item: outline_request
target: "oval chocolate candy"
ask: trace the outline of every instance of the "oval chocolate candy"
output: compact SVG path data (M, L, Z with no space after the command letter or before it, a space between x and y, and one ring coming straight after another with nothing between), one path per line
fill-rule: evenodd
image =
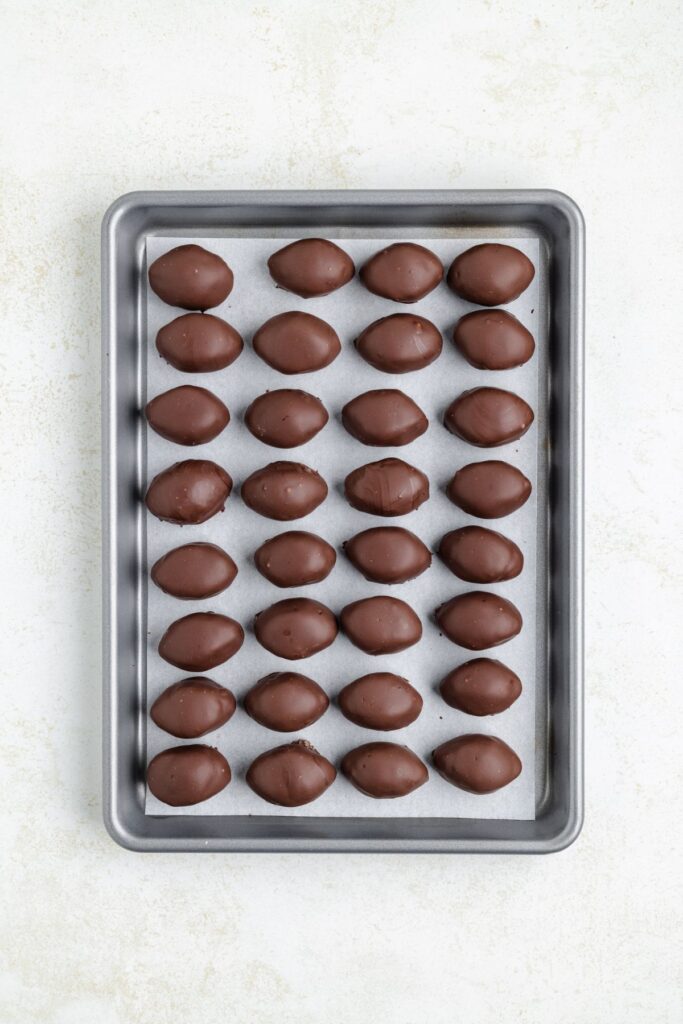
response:
M317 721L325 712L329 705L329 699L318 683L306 676L295 672L285 671L271 673L258 681L247 693L244 702L244 707L250 717L265 727L275 731L292 732L301 730Z
M378 799L390 799L403 797L414 791L428 781L429 773L423 762L408 747L388 742L371 742L358 747L348 752L342 760L341 769L346 778L361 792L370 797Z
M460 297L473 303L491 307L511 302L524 292L533 279L535 272L532 262L520 250L507 245L495 243L483 243L470 248L454 259L448 271L447 280L449 286Z
M387 584L399 584L415 578L430 567L432 559L431 553L421 540L411 532L399 527L377 527L359 533L343 544L344 551L351 562L367 580Z
M533 411L523 399L512 392L490 387L479 387L462 393L447 409L444 419L445 425L450 432L464 440L479 447L498 447L518 439L526 433L534 419Z
M420 619L408 604L396 598L385 596L377 596L352 602L341 611L340 620L342 629L352 643L368 654L375 655L389 654L401 651L417 643L422 638L422 625Z
M161 357L178 370L190 373L202 373L213 372L226 368L236 360L243 350L243 340L237 331L225 321L211 314L191 313L179 317L160 329L156 338L156 346Z
M170 806L191 806L202 802L222 791L231 782L231 773L228 761L217 749L201 744L190 744L164 750L153 758L147 769L147 786L157 799Z
M439 284L443 276L443 267L439 258L426 247L410 242L400 242L391 245L373 255L363 266L360 271L360 279L368 290L379 296L403 303L412 303L424 297Z
M254 555L254 562L259 572L274 585L283 588L303 586L319 582L326 578L336 563L336 552L332 546L315 534L303 531L289 531L268 539L258 548Z
M232 558L218 546L210 543L199 542L185 545L172 550L156 561L150 572L153 582L166 593L183 600L199 600L214 596L229 587L236 577L238 569Z
M457 471L447 487L447 494L451 501L464 511L479 518L490 519L500 518L510 514L518 509L528 500L532 489L530 481L515 467L502 461L492 460L470 464Z
M521 573L524 562L522 553L515 543L500 533L478 526L468 526L446 533L439 544L439 555L448 568L459 578L468 582L479 583L493 583L505 581L515 578Z
M523 365L533 356L535 345L533 336L516 317L504 310L499 309L487 310L475 310L460 319L454 328L453 339L456 347L467 361L474 367L496 371L509 369Z
M423 706L422 697L406 679L390 672L369 673L348 684L342 689L337 698L340 709L346 718L359 726L380 731L390 731L406 727L416 720L420 714Z
M342 409L342 422L348 433L364 444L371 446L400 446L407 445L425 432L428 427L428 420L418 405L400 390L392 389L384 389L365 392L348 402Z
M304 464L279 460L252 473L243 483L241 489L242 499L248 507L262 516L279 521L289 521L301 518L309 514L324 501L328 493L327 484L318 473Z
M515 605L506 599L490 592L472 591L455 597L441 605L436 612L436 619L440 629L452 642L467 649L476 651L500 645L518 635L522 628L522 617Z
M253 338L253 347L258 356L274 369L288 375L313 372L328 366L340 354L341 346L338 336L331 326L321 319L310 314L296 311L275 315L259 328Z
M208 612L198 612L184 616L171 624L161 638L158 649L160 656L171 664L188 672L203 672L218 666L233 657L241 647L244 639L244 632L240 624L231 618L221 614Z
M455 709L471 715L480 716L495 715L507 710L518 698L522 691L522 685L518 676L500 661L489 658L476 658L461 665L446 675L439 685L439 692L446 703Z
M166 439L182 445L191 446L207 443L219 435L228 424L230 417L228 409L214 394L206 389L190 385L182 385L157 396L148 403L145 409L147 421L152 429Z
M304 238L287 245L273 254L268 260L268 268L271 276L278 286L303 298L308 298L326 295L340 288L353 278L355 271L354 263L345 251L329 240L318 238Z
M152 290L167 304L190 310L204 310L217 306L227 298L233 288L233 275L229 266L220 256L195 244L186 244L175 247L155 260L149 268L149 280Z
M253 791L268 803L286 807L295 807L307 804L319 798L336 779L336 768L306 740L299 740L292 743L280 746L263 753L252 762L246 774L246 781Z
M435 767L441 776L447 781L461 789L474 794L488 794L507 786L519 776L522 770L522 764L516 753L500 739L492 736L477 734L471 734L458 737L444 743L434 750L432 755Z
M293 598L279 601L256 615L254 619L254 632L259 643L270 652L288 660L297 660L307 658L328 647L336 638L338 631L337 621L333 614L324 604L307 598Z
M442 335L436 326L426 318L413 314L395 314L373 321L355 340L356 349L363 359L378 370L389 373L400 374L420 370L434 362L441 353L443 345Z
M387 458L358 468L346 476L344 487L345 495L349 503L358 510L385 517L401 516L415 510L429 498L429 480L423 472L402 460L395 458Z
M219 728L230 720L236 708L236 702L232 692L208 678L198 676L182 680L168 687L155 701L150 710L150 716L157 726L175 737L185 739L195 739Z
M224 469L210 460L186 460L174 464L154 477L147 490L145 501L150 512L159 519L180 525L203 523L223 509L232 489L232 479Z
M252 435L265 444L279 448L291 448L299 446L310 440L327 424L329 417L326 409L319 399L302 390L290 389L282 389L267 392L254 400L245 412L245 422Z

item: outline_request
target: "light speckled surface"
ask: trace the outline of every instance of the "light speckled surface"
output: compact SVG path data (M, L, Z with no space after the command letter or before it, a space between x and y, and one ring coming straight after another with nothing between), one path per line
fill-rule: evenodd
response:
M0 159L2 366L0 380L5 534L1 573L13 596L3 604L1 801L3 805L0 1021L44 1024L214 1022L481 1022L673 1024L681 1018L680 929L680 588L680 460L680 245L675 239L672 200L681 185L672 138L680 85L680 14L677 3L379 3L54 2L5 2L0 60L4 139ZM207 857L134 856L114 847L100 824L99 485L99 220L110 200L129 189L180 187L393 187L559 187L574 196L588 221L587 823L576 846L551 858Z

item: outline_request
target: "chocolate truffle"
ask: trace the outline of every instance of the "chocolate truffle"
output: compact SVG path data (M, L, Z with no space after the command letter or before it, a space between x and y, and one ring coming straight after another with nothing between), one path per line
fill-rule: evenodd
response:
M478 591L473 591L455 597L440 606L436 612L436 618L439 628L452 642L470 650L477 651L503 644L520 633L522 626L522 617L515 605L511 602L493 593Z
M477 794L488 794L508 785L518 777L522 770L522 764L516 753L499 738L478 734L471 734L458 737L444 743L433 751L433 761L438 772L445 780L465 791Z
M493 460L469 464L456 472L447 489L448 496L452 502L464 511L474 516L486 519L500 518L510 514L520 508L528 499L531 493L531 482L515 467L502 461Z
M305 312L291 311L274 316L259 328L253 338L253 349L269 366L286 375L314 372L329 365L340 354L341 346L338 336L331 326L319 318Z
M449 532L443 536L439 547L439 555L450 570L462 580L475 583L494 583L513 579L521 573L523 566L523 556L518 546L511 540L499 533L479 526L469 526Z
M156 346L161 357L178 370L190 373L202 373L213 372L226 368L236 360L243 350L243 340L237 331L225 321L211 314L191 313L179 317L160 329L156 338Z
M482 387L463 392L450 406L445 413L444 422L449 431L464 440L479 447L496 447L509 443L522 437L530 427L534 417L533 411L525 401L514 393L491 387Z
M326 482L316 471L300 463L281 461L272 463L253 473L242 483L241 493L242 499L252 510L265 517L280 521L290 521L306 516L321 504L327 496L328 490Z
M453 341L464 358L474 367L496 371L510 369L526 363L533 355L535 348L533 336L512 314L500 309L474 311L462 317L456 325L453 334Z
M288 531L265 541L254 554L254 562L259 572L272 583L281 588L298 587L320 582L328 576L336 562L336 553L333 547L317 535L303 531Z
M487 658L476 658L461 665L446 675L440 684L439 691L445 702L455 709L471 715L482 716L498 714L506 710L515 702L522 692L522 685L518 676L498 660Z
M385 517L401 516L415 510L429 498L429 481L426 475L411 465L397 458L389 458L359 467L346 477L344 487L346 498L353 507L361 511Z
M152 290L167 304L190 310L204 310L217 306L227 298L233 288L233 273L221 257L195 244L185 244L174 248L154 261L149 268L149 280Z
M327 411L319 399L302 390L287 389L266 392L254 400L245 412L245 422L250 432L263 443L278 448L291 448L299 446L312 439L326 424L329 418Z
M332 612L324 605L319 602L305 598L293 598L279 601L256 615L254 619L254 632L259 643L270 652L288 660L297 660L307 658L326 648L335 640L338 630L336 619Z
M207 612L197 612L185 616L172 623L161 638L158 649L160 656L171 664L188 672L204 672L221 664L233 657L241 647L244 639L244 631L238 622L222 614Z
M342 410L342 422L347 431L360 442L372 446L400 446L407 445L426 431L428 426L428 420L418 405L400 390L391 389L369 391L358 396L346 404Z
M368 654L375 655L395 653L403 650L417 643L422 638L422 625L419 618L410 606L403 601L396 598L385 596L376 596L351 603L342 610L340 617L341 627L352 643Z
M379 731L390 731L406 727L416 720L420 714L423 706L423 699L405 678L388 672L366 674L343 687L338 697L338 704L344 716L358 726Z
M247 693L244 703L245 709L250 716L261 725L274 731L285 732L299 731L314 723L324 714L329 705L329 699L318 683L306 676L295 672L285 671L271 673L258 681Z
M326 295L340 288L353 278L355 271L353 260L342 249L331 241L319 238L306 238L291 243L274 253L268 260L268 268L271 276L278 286L303 298L308 298Z
M232 489L232 480L228 473L214 462L207 460L187 460L177 463L155 476L148 488L145 500L149 511L159 519L181 525L203 523L223 509Z
M147 769L147 786L157 799L170 806L188 806L200 803L222 791L231 782L231 773L228 761L217 749L201 744L190 744L164 750L153 758Z
M403 797L414 791L428 781L428 770L421 760L408 747L388 742L371 742L358 747L348 752L342 760L341 769L346 778L360 791L370 797L378 799L390 799Z
M238 569L231 557L219 547L211 543L199 542L181 546L169 552L156 561L150 572L153 582L166 593L183 600L199 600L214 596L229 587L236 577Z
M360 279L368 290L382 297L404 303L412 303L424 297L439 284L443 276L443 267L438 257L425 247L414 243L405 242L393 244L371 257L360 270Z
M319 798L336 779L336 768L306 740L299 740L265 752L253 761L246 774L246 780L251 789L266 801L277 806L295 807L307 804Z
M359 533L343 544L345 553L354 566L370 581L388 584L399 584L415 578L431 566L432 557L430 551L418 537L408 530L397 527L377 527Z
M207 443L219 435L228 424L230 417L227 407L211 392L206 389L190 385L182 385L157 396L148 403L145 410L146 417L150 427L166 439L182 445L191 446Z
M157 726L176 737L184 739L195 739L219 728L230 720L236 708L236 702L232 692L208 678L198 676L182 680L168 687L155 701L150 710L150 716Z
M511 302L524 292L534 277L534 266L525 254L511 246L494 243L483 243L470 248L454 259L448 272L447 281L451 289L460 297L473 303L491 307Z
M435 361L441 353L443 344L442 335L436 326L426 318L413 314L394 314L375 321L368 326L355 341L355 347L364 360L377 369L386 373L400 374L420 370Z

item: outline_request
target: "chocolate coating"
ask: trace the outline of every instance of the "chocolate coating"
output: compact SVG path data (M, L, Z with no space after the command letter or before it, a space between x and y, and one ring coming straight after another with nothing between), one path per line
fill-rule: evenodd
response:
M210 543L200 542L184 545L172 550L155 562L150 572L153 582L166 593L183 600L198 600L214 596L229 587L236 577L238 569L232 558L219 547Z
M268 260L268 269L274 281L281 288L305 298L327 295L349 282L354 276L355 266L348 254L331 241L319 238L306 238L291 243L274 253Z
M507 303L514 300L530 285L535 273L534 266L525 254L511 246L495 243L484 243L472 247L454 259L448 271L447 282L451 289L462 298L474 303L491 307Z
M524 400L512 392L490 387L481 387L464 392L450 405L445 414L444 421L448 430L465 441L480 447L497 447L511 442L523 436L532 424L534 417L533 411Z
M441 353L443 345L442 335L436 326L426 318L413 314L404 314L398 313L376 320L367 327L355 341L355 347L364 360L377 369L384 372L398 374L420 370L435 361Z
M232 479L224 469L210 460L186 460L174 464L154 477L148 488L145 500L149 511L159 519L181 525L203 523L223 509L232 489Z
M245 709L250 716L261 725L274 731L291 732L302 730L316 721L324 714L329 705L329 699L323 690L315 681L304 675L294 672L272 672L259 680L247 693L244 703Z
M450 570L462 580L475 583L493 583L513 579L521 573L524 562L522 552L514 542L497 532L478 526L469 526L449 532L443 536L439 548L439 555Z
M444 743L433 751L433 759L436 769L443 778L457 787L468 792L478 794L488 794L506 786L519 776L522 770L522 764L516 753L500 739L488 735L472 734L458 737Z
M242 499L252 510L265 517L280 521L289 521L301 518L309 514L324 501L328 493L327 484L318 473L304 464L279 460L252 473L242 485L241 492Z
M415 510L429 498L429 481L426 475L411 465L397 458L387 458L358 468L346 476L344 487L345 495L349 503L358 510L385 517L401 516Z
M432 559L431 553L421 540L411 532L399 527L377 527L359 533L344 543L343 547L348 558L367 580L387 584L396 584L403 583L418 576L430 567Z
M185 616L172 623L161 638L158 649L160 656L171 664L188 672L203 672L218 666L231 658L241 648L244 638L244 631L238 622L222 614L207 612L197 612Z
M328 608L319 602L305 598L292 598L279 601L257 614L254 619L254 631L257 639L262 646L272 653L288 660L296 660L309 657L328 647L336 638L338 631L336 618Z
M392 673L380 672L365 675L353 681L343 688L338 697L338 704L344 716L358 726L381 731L389 731L406 727L416 720L420 714L423 706L422 698L406 679Z
M500 518L510 514L520 508L528 499L531 493L531 482L515 467L502 461L491 460L470 464L457 471L448 486L447 493L451 501L465 512L486 519Z
M312 533L303 531L289 531L268 539L258 548L254 555L254 562L259 572L274 585L283 588L303 586L319 582L326 578L336 563L336 553L333 547L320 537Z
M412 303L422 298L434 289L442 279L444 270L441 261L434 253L422 246L414 243L405 242L393 244L372 256L363 266L360 271L360 279L368 290L380 296L403 303Z
M450 706L460 711L477 716L484 716L498 714L508 709L518 698L522 691L522 685L518 676L498 660L487 658L476 658L461 665L446 675L440 684L439 690L444 701Z
M319 798L336 779L336 768L306 740L299 740L265 752L253 761L246 774L246 782L258 795L271 804L288 807L302 806Z
M233 274L226 262L218 255L195 244L185 244L174 248L154 261L149 268L149 280L152 290L167 304L190 310L204 310L217 306L227 298L233 288Z
M304 391L292 389L282 389L265 393L254 400L245 412L245 423L252 434L265 444L279 448L292 448L303 444L312 439L326 424L329 418L327 411L320 400Z
M211 392L206 389L190 385L182 385L157 396L147 404L145 412L148 423L156 432L166 439L182 445L191 446L207 443L219 435L228 424L230 417L227 407Z
M342 422L347 431L360 442L372 446L400 446L407 445L426 431L428 427L428 420L418 405L400 390L391 389L369 391L356 397L345 405L342 410Z
M390 799L403 797L414 791L428 781L429 773L422 761L408 747L388 742L371 742L358 747L348 752L342 760L341 769L346 778L360 791L370 797L378 799Z
M160 329L156 338L156 346L159 353L170 365L183 372L194 373L214 372L225 368L233 363L243 351L243 340L237 331L225 321L211 314L189 313L177 318Z
M331 326L319 318L305 312L291 311L274 316L259 328L253 338L253 349L268 365L286 375L314 372L329 365L340 354L341 346L338 336Z
M519 320L505 310L491 309L473 311L461 318L454 328L453 341L464 358L472 365L480 369L497 370L505 370L519 366L527 362L533 355L535 348L533 336Z
M168 687L155 701L150 710L150 716L157 726L176 737L186 739L194 739L219 728L230 720L236 708L236 701L231 691L206 677L197 676L182 680Z
M452 642L467 649L476 651L500 645L518 635L522 627L522 617L515 605L506 599L490 592L472 591L455 597L441 605L436 612L436 619L440 629Z
M200 803L222 791L231 782L231 771L227 760L217 749L201 744L190 744L167 749L156 755L149 764L147 771L147 785L154 796L162 802L170 806L188 806Z
M410 606L403 601L396 598L385 596L376 596L351 603L342 610L340 617L341 627L352 643L368 654L377 655L399 652L417 643L422 638L422 625L419 618Z

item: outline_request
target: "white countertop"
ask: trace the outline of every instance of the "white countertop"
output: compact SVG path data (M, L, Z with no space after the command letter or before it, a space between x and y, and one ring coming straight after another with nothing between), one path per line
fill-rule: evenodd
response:
M437 2L127 2L5 3L0 64L4 145L0 157L2 358L0 392L3 535L2 743L0 790L3 813L0 1020L22 1024L156 1024L162 1022L449 1024L454 1021L544 1024L673 1024L681 1019L680 916L681 720L681 245L674 235L682 169L674 165L681 24L677 3ZM142 188L432 187L553 187L570 193L585 212L588 233L587 606L587 811L584 832L570 850L548 858L401 856L139 856L114 846L100 817L99 228L102 212L119 193Z

